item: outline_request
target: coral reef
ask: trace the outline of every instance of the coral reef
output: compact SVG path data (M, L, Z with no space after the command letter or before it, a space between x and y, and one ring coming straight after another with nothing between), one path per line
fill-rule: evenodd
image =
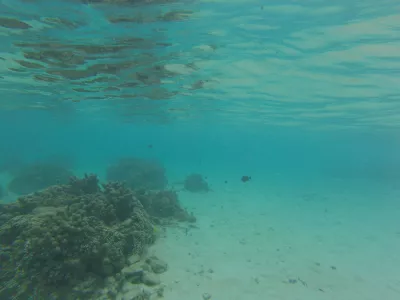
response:
M184 189L190 192L206 192L210 191L210 189L207 182L203 179L202 175L198 174L192 174L188 176L187 176L184 182Z
M161 191L157 192L145 191L137 191L135 194L146 210L150 216L152 216L155 223L159 223L167 221L182 221L195 222L196 218L191 214L189 214L186 210L182 208L179 202L177 193L174 191Z
M130 190L119 183L104 184L101 188L95 175L89 175L82 179L72 178L68 184L54 186L18 199L16 203L0 205L0 299L28 299L33 295L34 299L99 299L99 295L94 292L104 285L104 279L114 275L117 276L127 264L129 256L133 254L141 255L146 247L154 241L154 231L153 226L143 206Z
M133 158L126 158L120 160L117 164L110 166L107 170L107 181L125 181L128 187L134 190L140 189L155 190L161 190L165 188L167 184L167 179L165 175L165 170L163 166L159 163L155 161Z
M61 166L55 164L43 163L38 163L23 168L18 171L15 176L8 185L8 190L14 193L21 195L26 195L45 188L58 184L63 184L68 183L69 178L74 175L70 171L66 169Z

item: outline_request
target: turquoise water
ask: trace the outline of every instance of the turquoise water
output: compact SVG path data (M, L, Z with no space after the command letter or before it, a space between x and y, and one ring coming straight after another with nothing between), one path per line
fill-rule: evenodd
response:
M400 113L399 95L400 45L400 5L395 1L271 1L234 0L148 1L60 1L19 1L1 0L0 5L0 197L3 203L0 212L1 257L6 261L0 272L0 299L156 299L161 286L164 299L357 299L400 299L400 254L400 202ZM135 158L146 162L154 160L164 169L168 184L154 190L177 190L179 205L197 219L195 224L177 218L172 224L148 210L158 234L148 251L166 262L169 270L158 274L160 283L153 285L117 277L122 268L113 262L113 272L97 274L94 267L83 267L81 277L72 282L52 282L44 287L32 277L48 276L46 264L61 266L73 255L62 247L63 258L57 255L24 268L17 241L29 242L31 238L5 233L16 216L6 210L20 197L63 182L60 171L80 177L93 172L103 183L111 179L107 169L122 158ZM182 182L192 173L202 175L210 191L192 192ZM77 286L93 276L106 282L88 288L91 292L76 294ZM25 170L37 165L56 166L59 173L30 173ZM131 292L143 288L150 289L145 296ZM15 179L26 173L32 174L15 184ZM30 218L38 212L18 213ZM56 246L38 243L41 249ZM93 292L108 288L108 293ZM252 177L246 183L242 176Z

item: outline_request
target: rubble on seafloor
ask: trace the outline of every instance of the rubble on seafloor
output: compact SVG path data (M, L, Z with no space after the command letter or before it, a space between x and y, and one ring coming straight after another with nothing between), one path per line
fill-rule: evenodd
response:
M146 194L137 197L132 190L117 182L113 182L100 185L96 175L85 175L83 179L73 177L68 184L53 186L41 191L21 197L14 203L0 205L0 299L45 299L70 300L96 299L135 300L152 299L163 295L163 287L159 275L167 270L167 264L154 256L148 256L148 247L155 242L156 231L151 218L142 203ZM169 210L168 214L158 215L157 218L167 217L172 218L176 217L174 210ZM185 212L174 198L174 206L181 214Z

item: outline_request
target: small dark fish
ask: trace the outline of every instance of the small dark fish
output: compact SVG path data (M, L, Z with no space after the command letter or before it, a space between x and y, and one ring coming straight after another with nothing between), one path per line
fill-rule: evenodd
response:
M225 180L224 183L227 184L228 182L229 181Z
M251 176L242 176L241 181L244 182L249 182L247 181L251 180Z
M152 149L150 148L153 148L153 146L154 145L150 144L149 143L148 148Z

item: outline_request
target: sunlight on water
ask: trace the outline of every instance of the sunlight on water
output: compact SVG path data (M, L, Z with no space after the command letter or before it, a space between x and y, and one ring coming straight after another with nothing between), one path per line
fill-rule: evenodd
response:
M338 300L400 300L400 225L399 221L400 171L400 2L389 0L343 1L311 0L307 1L287 0L0 0L0 223L0 300L71 300L181 300Z
M2 44L1 87L3 93L18 93L39 94L26 103L12 103L2 99L2 107L10 109L26 108L45 109L61 102L72 102L78 110L86 110L99 101L103 109L135 110L141 103L128 103L127 99L172 100L170 104L155 108L155 115L161 109L178 118L189 118L192 110L229 119L233 116L249 121L290 126L342 126L369 128L398 126L398 91L399 81L396 76L400 64L398 56L399 41L398 4L387 1L379 5L379 10L375 10L373 1L350 4L346 2L309 1L307 6L295 1L270 1L266 4L256 1L186 1L161 5L154 1L97 1L84 5L76 1L58 2L38 1L3 1L1 25Z

